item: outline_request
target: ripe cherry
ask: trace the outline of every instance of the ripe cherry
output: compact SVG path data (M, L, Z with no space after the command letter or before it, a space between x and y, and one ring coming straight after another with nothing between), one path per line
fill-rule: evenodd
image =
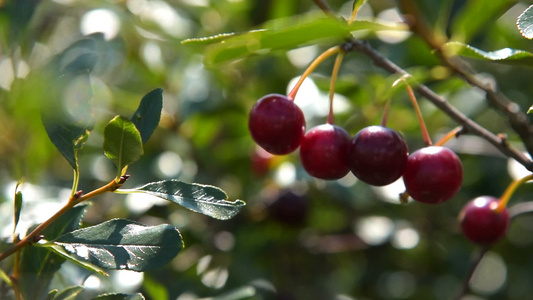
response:
M459 190L462 183L463 173L461 161L454 152L447 148L438 146L431 146L420 149L409 156L403 176L404 184L409 195L415 200L421 202L434 204L446 201L453 197Z
M496 209L498 206L499 200L490 196L482 196L474 199L467 203L460 213L459 218L462 231L465 236L472 241L479 244L486 245L494 243L503 237L506 233L510 219L507 209L505 208L498 212Z
M307 215L309 208L309 200L304 196L291 191L282 191L278 196L268 207L268 211L272 218L282 223L292 226L299 226L304 224L306 220Z
M408 157L408 148L403 138L398 132L383 126L369 126L358 132L351 141L348 160L349 166L353 174L359 179L371 185L381 186L389 184L395 181L402 176Z
M305 121L304 116L300 108L287 98L286 96L278 94L270 94L259 99L252 109L249 116L249 130L253 138L257 144L270 153L280 155L289 153L293 151L298 147L305 132Z
M300 159L305 170L312 176L323 179L339 179L343 177L350 171L347 163L350 139L350 135L342 128L338 126L330 124L324 124L315 127L305 134L300 147Z

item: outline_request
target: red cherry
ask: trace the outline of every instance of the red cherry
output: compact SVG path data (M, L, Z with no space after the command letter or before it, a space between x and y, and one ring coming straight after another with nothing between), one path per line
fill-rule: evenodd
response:
M305 132L305 121L304 116L300 108L287 98L286 96L278 94L270 94L259 99L252 109L249 116L249 130L253 138L257 144L270 153L279 155L291 153L298 147Z
M499 204L499 200L490 196L482 196L474 199L467 203L460 213L459 218L462 231L465 236L472 241L479 244L486 245L492 244L499 240L505 235L510 222L510 218L507 209L505 208L499 212L495 211Z
M463 173L461 161L454 152L447 148L438 146L431 146L420 149L409 156L403 176L404 184L409 195L415 200L421 202L434 204L446 201L453 197L459 190L462 183Z
M404 171L408 156L408 148L402 136L397 132L391 129L381 126L369 126L358 132L351 141L348 160L351 171L357 178L369 184L377 186L381 186L389 184L401 177Z
M315 127L305 134L300 147L300 159L305 170L312 176L323 179L339 179L343 177L350 171L347 163L350 139L350 135L343 128L330 124L324 124Z

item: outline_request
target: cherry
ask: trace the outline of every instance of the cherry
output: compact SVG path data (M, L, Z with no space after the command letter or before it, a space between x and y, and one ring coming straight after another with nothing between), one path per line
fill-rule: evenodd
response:
M507 209L505 208L498 212L496 209L499 203L499 200L490 196L482 196L474 199L467 203L460 213L459 218L462 231L467 238L476 243L484 245L488 245L496 242L504 236L508 227L510 219Z
M349 172L349 168L347 164L350 139L350 135L342 128L338 126L330 124L323 124L312 128L306 133L302 140L300 148L300 159L305 170L312 176L323 179L338 179L343 177Z
M249 118L249 130L253 138L257 144L270 153L279 155L291 153L298 147L305 132L305 120L301 109L285 96L280 94L268 94L257 101L250 113Z
M403 138L398 132L383 126L369 126L359 131L351 141L348 160L349 166L353 174L359 179L369 184L377 186L381 186L389 184L395 181L402 176L408 157L408 148Z
M258 146L256 146L253 150L251 154L250 160L251 164L251 170L254 175L258 177L263 177L268 173L272 166L275 156Z
M272 218L276 220L281 223L292 226L299 226L305 223L307 214L309 209L309 202L307 198L294 192L290 191L282 191L278 196L268 207L268 211Z
M438 146L431 146L420 149L409 156L403 176L404 184L409 195L415 200L421 202L434 204L446 201L453 197L460 189L462 182L463 174L461 161L454 152L447 148Z

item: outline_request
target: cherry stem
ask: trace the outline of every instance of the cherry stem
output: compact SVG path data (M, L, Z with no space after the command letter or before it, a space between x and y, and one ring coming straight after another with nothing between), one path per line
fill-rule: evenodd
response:
M359 7L354 7L354 8L350 17L348 21L348 24L351 24L354 20L356 16L359 9Z
M286 97L290 100L293 101L300 87L305 79L306 78L316 69L316 67L326 59L331 56L341 51L341 47L339 46L335 46L331 48L330 48L317 57L309 66L301 76L296 84Z
M530 174L520 179L514 181L509 185L500 198L499 201L498 205L495 210L499 214L507 205L511 197L518 187L524 183L533 179L533 174Z
M423 137L424 143L425 141L426 146L431 146L432 144L429 134L427 129L420 109L413 90L409 84L403 79L406 85L407 90L409 95L409 97L415 110L415 111L420 127Z
M456 138L461 131L463 130L463 127L461 126L455 128L449 132L434 145L437 146L441 146L453 138Z
M386 103L384 109L384 111L381 123L380 125L383 127L387 127L386 126L388 119L390 108L391 98L389 98Z
M338 74L345 52L341 51L342 52L339 52L336 58L333 68L330 85L329 96L329 111L327 121L328 124L334 124L333 102L334 98L336 80L338 76Z

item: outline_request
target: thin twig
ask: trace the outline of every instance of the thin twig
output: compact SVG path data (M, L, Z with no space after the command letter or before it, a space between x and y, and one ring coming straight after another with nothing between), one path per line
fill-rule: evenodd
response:
M313 0L316 5L323 11L327 14L332 15L334 14L333 10L330 7L328 3L324 0Z
M490 247L481 247L475 254L473 258L472 259L470 269L467 275L463 281L463 284L459 292L455 298L453 299L458 300L459 300L470 290L469 285L472 277L477 267L484 256L488 251Z

